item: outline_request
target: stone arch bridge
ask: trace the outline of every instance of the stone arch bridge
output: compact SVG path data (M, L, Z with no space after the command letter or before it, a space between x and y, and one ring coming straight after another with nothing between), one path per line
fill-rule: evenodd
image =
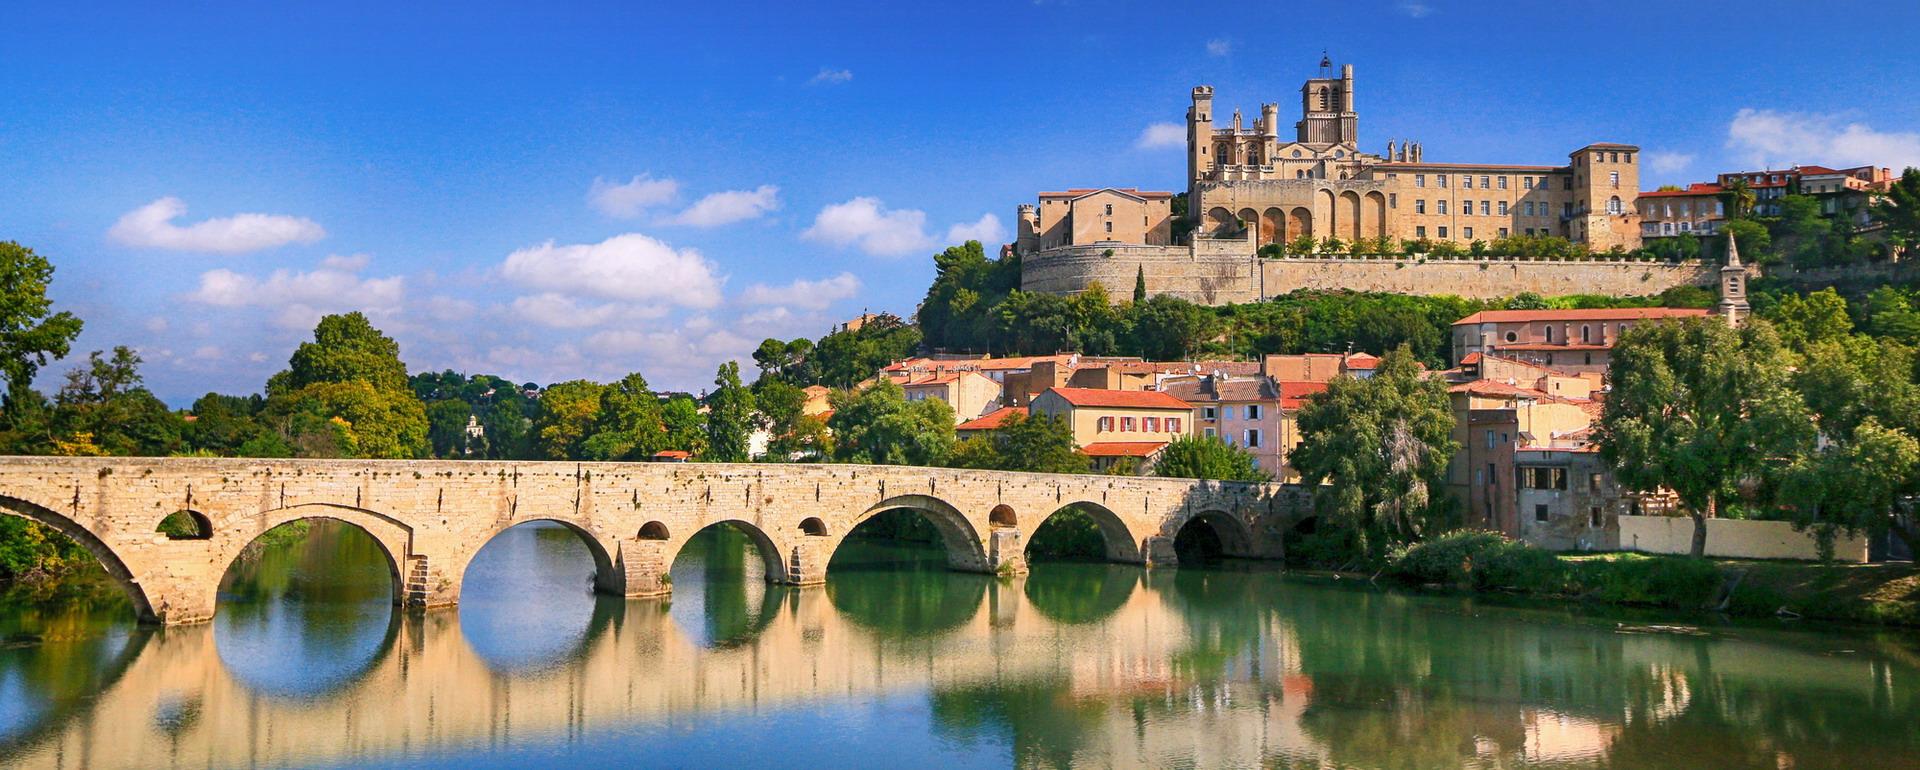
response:
M364 529L382 545L391 563L397 604L427 607L456 605L467 565L487 542L508 528L533 521L556 521L581 536L594 556L596 590L624 596L657 596L671 591L666 576L681 546L698 531L725 522L744 530L760 547L769 581L797 585L824 583L828 561L850 530L871 516L897 508L918 511L939 530L953 570L1023 573L1025 544L1046 518L1072 505L1088 511L1101 528L1109 560L1167 567L1175 562L1173 540L1185 526L1209 527L1230 557L1283 557L1283 535L1306 509L1299 489L1281 485L1109 476L1041 474L897 466L830 465L0 457L0 511L40 521L81 542L128 591L142 620L169 625L211 619L221 577L246 546L268 529L302 519L338 519ZM189 531L159 532L169 515L187 524Z

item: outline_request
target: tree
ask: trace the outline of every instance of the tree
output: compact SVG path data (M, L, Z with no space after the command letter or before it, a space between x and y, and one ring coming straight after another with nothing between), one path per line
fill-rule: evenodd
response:
M1756 195L1744 177L1735 177L1724 189L1721 195L1730 219L1743 219L1751 216L1757 201Z
M428 434L433 456L441 458L457 458L467 456L467 423L473 412L472 407L464 401L457 399L445 399L430 403L425 408L429 427Z
M587 380L573 380L551 385L542 392L537 415L534 420L535 443L539 454L547 459L574 459L584 456L584 443L591 435L599 419L601 396L606 386Z
M714 462L744 462L751 459L750 437L753 430L754 401L752 392L743 385L739 376L739 365L733 361L725 361L718 369L715 380L716 390L708 396L707 433L708 445L704 460Z
M859 391L837 391L830 398L835 411L827 423L834 437L833 456L837 462L873 464L934 466L943 464L954 445L954 413L949 405L937 398L907 402L901 387L883 376L872 385Z
M1142 303L1129 306L1133 352L1149 359L1170 361L1187 360L1211 335L1217 318L1211 309L1183 299L1164 294L1155 296Z
M65 356L82 328L82 321L67 311L52 312L52 302L46 295L54 273L52 263L15 241L0 241L0 375L6 379L5 410L9 419L17 419L20 408L41 402L39 396L32 393L32 382L40 367Z
M1777 477L1811 439L1812 423L1805 404L1789 384L1789 359L1770 323L1755 319L1737 332L1717 317L1638 324L1621 334L1612 352L1608 379L1612 387L1596 432L1596 442L1624 485L1644 492L1670 488L1679 498L1695 522L1691 553L1704 556L1707 519L1715 517L1743 482Z
M1761 223L1748 219L1729 219L1721 228L1722 233L1736 238L1743 259L1752 264L1769 265L1780 261L1779 255L1772 247L1772 239L1770 231ZM1723 263L1727 260L1727 237L1716 238L1717 244L1716 258Z
M1090 458L1078 450L1070 426L1063 418L1047 415L1030 416L1016 412L1003 421L1000 427L983 436L968 439L957 443L948 462L954 467L996 470L1051 473L1088 473L1091 466Z
M1920 169L1910 167L1905 169L1901 177L1890 186L1885 195L1874 200L1870 208L1870 215L1874 220L1886 223L1887 240L1891 246L1904 252L1910 252L1920 245Z
M425 407L411 386L396 342L373 327L362 313L324 316L316 326L313 341L302 343L291 356L288 369L274 375L267 383L268 400L264 412L297 456L399 458L426 457L432 450Z
M1853 337L1816 342L1803 353L1805 364L1793 371L1793 383L1815 418L1823 441L1804 445L1778 487L1786 507L1797 526L1814 528L1823 545L1829 545L1835 532L1882 534L1890 530L1913 547L1920 547L1920 533L1909 518L1893 516L1898 500L1920 493L1920 385L1914 350L1893 340Z
M1264 482L1271 480L1271 475L1260 468L1254 455L1242 448L1231 446L1214 436L1182 436L1169 443L1153 466L1154 475L1163 477L1203 479L1244 482Z
M1144 264L1137 268L1135 285L1133 289L1132 302L1135 304L1144 303L1148 298L1147 287L1144 272Z
M601 391L599 408L591 434L581 444L582 455L589 459L604 461L619 460L644 460L666 447L666 435L661 403L641 374L631 373Z
M183 434L187 423L144 387L138 368L143 360L129 348L118 345L109 358L96 351L89 355L88 363L69 372L66 383L56 395L50 430L57 452L157 456L172 455L184 449Z
M691 397L682 394L671 397L662 407L662 417L665 430L665 446L669 449L685 451L696 458L705 454L707 443L705 419L698 411L698 406Z
M1443 493L1447 465L1458 447L1451 437L1455 422L1444 382L1424 376L1408 347L1402 346L1384 356L1372 378L1335 377L1324 392L1311 397L1298 414L1301 443L1291 452L1290 463L1301 473L1303 486L1313 490L1321 529L1336 528L1356 555L1379 559L1394 545L1408 543L1440 530L1451 523L1451 498Z
M1793 350L1802 350L1811 344L1845 338L1854 330L1846 302L1832 287L1803 296L1795 293L1759 295L1768 298L1754 313L1772 324L1782 344Z
M804 412L807 396L804 389L782 381L770 380L757 383L754 387L754 402L761 416L760 425L769 432L769 442L764 458L769 461L816 460L826 455L829 440L824 421Z

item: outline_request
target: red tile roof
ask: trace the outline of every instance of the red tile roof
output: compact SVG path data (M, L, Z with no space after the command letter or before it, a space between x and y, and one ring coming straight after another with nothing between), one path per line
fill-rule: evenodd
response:
M1530 388L1524 388L1493 380L1476 380L1450 387L1449 393L1462 393L1480 396L1539 399L1543 400L1556 398L1545 392Z
M682 450L664 450L654 453L653 458L660 459L685 460L691 457L690 452Z
M1474 352L1468 354L1458 362L1462 365L1471 365L1480 363L1483 355L1479 352Z
M1003 426L1007 419L1015 414L1025 415L1029 412L1026 407L1007 406L997 409L982 416L959 424L954 430L959 431L994 430Z
M1306 398L1317 393L1324 392L1328 387L1328 383L1324 382L1300 381L1282 381L1277 383L1279 389L1281 406L1285 409L1297 409L1304 405Z
M1174 193L1162 191L1143 191L1133 188L1105 187L1107 188L1072 188L1066 191L1046 192L1040 192L1038 198L1055 198L1064 197L1073 198L1100 191L1111 190L1142 198L1172 198Z
M1378 367L1380 361L1379 357L1364 353L1356 353L1346 357L1343 363L1349 369L1373 369Z
M1483 323L1515 323L1545 321L1592 321L1637 320L1705 316L1709 311L1702 309L1653 307L1646 308L1547 309L1543 310L1495 310L1481 311L1455 322L1455 326Z
M1658 190L1639 193L1638 198L1681 197L1707 195L1716 195L1725 191L1719 184L1709 183L1691 183L1687 189L1679 190Z
M1075 407L1151 408L1188 410L1192 408L1189 403L1164 392L1154 391L1126 391L1080 388L1055 387L1047 389Z
M1080 449L1083 453L1092 457L1150 457L1168 445L1168 442L1103 442L1090 444Z

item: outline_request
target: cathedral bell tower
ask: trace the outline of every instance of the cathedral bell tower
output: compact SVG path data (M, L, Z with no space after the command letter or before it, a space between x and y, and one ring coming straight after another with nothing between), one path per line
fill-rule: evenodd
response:
M1338 78L1333 75L1333 61L1323 56L1318 76L1307 80L1302 88L1302 118L1297 124L1297 140L1302 143L1346 145L1349 149L1357 147L1357 113L1354 108L1354 77L1352 64L1341 65Z
M1730 231L1726 233L1728 249L1727 263L1720 269L1720 300L1716 311L1725 318L1729 326L1737 327L1743 324L1750 313L1750 307L1745 295L1747 272L1739 257L1734 233Z

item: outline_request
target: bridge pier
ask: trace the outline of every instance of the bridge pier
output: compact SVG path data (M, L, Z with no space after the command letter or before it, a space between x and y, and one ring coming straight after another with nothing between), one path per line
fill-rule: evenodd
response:
M596 590L612 595L635 597L667 596L671 594L670 557L665 540L629 540L621 542L618 561L609 575L596 575Z
M990 566L994 573L1000 575L1018 575L1028 573L1028 568L1019 531L1011 527L990 530L987 553Z
M775 581L789 585L804 586L825 584L826 573L832 550L823 543L801 542L792 546L787 563L786 577Z
M1173 567L1178 565L1178 558L1175 548L1175 538L1167 535L1152 535L1143 540L1141 549L1142 565L1146 567Z

